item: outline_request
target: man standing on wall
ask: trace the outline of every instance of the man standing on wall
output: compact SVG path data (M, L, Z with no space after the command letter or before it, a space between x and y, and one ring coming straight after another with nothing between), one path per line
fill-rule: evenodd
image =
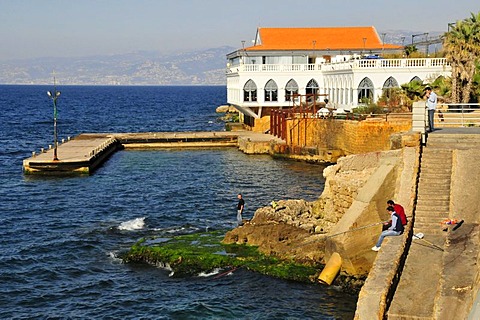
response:
M428 114L429 132L433 132L434 130L434 117L435 111L437 104L437 96L432 90L429 86L424 89L426 90L426 94L425 95L427 99L426 104L426 106L428 110Z
M239 201L238 200L237 209L237 225L240 226L241 226L243 222L242 216L243 210L244 212L244 207L245 203L243 197L241 196L243 195L239 193L237 197Z

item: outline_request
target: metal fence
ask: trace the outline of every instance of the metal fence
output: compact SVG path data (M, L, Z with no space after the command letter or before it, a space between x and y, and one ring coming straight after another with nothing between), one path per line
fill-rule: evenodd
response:
M473 104L471 103L466 104L462 103L457 103L455 104L440 104L438 105L435 113L434 122L435 127L480 127L480 104L478 103Z

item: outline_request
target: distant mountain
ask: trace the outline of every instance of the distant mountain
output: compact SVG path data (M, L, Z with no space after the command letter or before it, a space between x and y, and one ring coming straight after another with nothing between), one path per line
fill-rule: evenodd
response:
M172 54L163 54L158 52L142 51L126 54L72 58L44 58L4 61L0 61L0 84L52 84L52 71L54 70L59 84L68 85L226 85L225 71L227 54L239 48L225 46L216 48ZM428 34L404 30L381 30L377 32L381 39L388 43L409 45L414 37L415 42L438 37L443 32L432 32ZM430 53L441 49L441 44L430 47Z
M225 46L211 49L170 54L162 54L158 52L139 51L134 53L106 56L96 56L73 58L46 58L0 61L0 84L52 84L52 70L54 70L58 84L69 85L226 85L225 75L226 55L237 48Z

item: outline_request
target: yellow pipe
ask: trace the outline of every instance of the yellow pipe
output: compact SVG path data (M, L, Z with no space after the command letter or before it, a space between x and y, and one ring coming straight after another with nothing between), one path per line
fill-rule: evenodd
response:
M328 285L332 285L331 284L334 280L338 274L340 270L342 262L341 256L337 253L335 253L337 252L333 253L326 265L322 271L319 277L319 281Z

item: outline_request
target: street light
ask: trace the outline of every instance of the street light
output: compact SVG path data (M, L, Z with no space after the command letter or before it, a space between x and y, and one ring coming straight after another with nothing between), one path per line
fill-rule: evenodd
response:
M384 53L385 41L385 39L386 33L382 33L381 36L382 34L382 54Z
M54 112L54 152L53 161L58 161L57 150L58 146L57 137L57 110L56 101L59 96L60 96L61 92L56 90L55 79L54 77L54 88L53 92L51 91L47 91L47 95L51 98L53 102Z

